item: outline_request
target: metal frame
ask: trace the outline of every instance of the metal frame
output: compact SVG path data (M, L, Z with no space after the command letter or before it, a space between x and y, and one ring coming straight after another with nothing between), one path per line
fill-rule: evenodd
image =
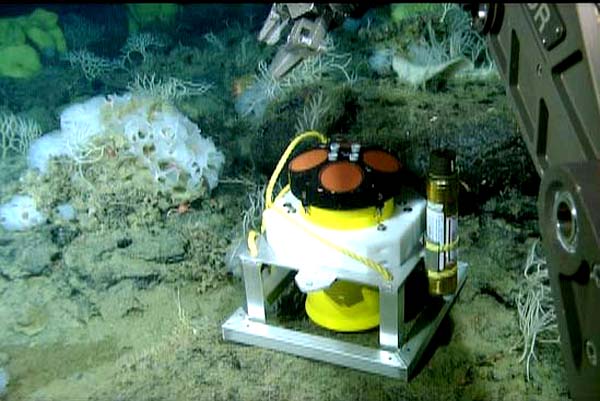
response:
M404 283L423 256L423 250L419 249L398 268L394 270L394 280L388 283L381 278L374 283L366 283L379 287L380 304L379 348L372 348L352 343L275 326L267 323L265 306L279 296L281 287L287 283L287 279L294 270L300 270L301 266L282 265L277 259L266 241L261 237L258 242L258 257L250 257L245 245L241 243L238 254L242 262L247 308L238 308L222 326L223 338L227 340L276 350L296 355L395 378L409 379L420 357L466 281L467 263L459 263L458 272L458 286L456 294L445 298L439 310L432 316L424 318L422 314L416 318L423 320L412 327L413 333L408 337L408 328L404 321ZM350 271L337 271L339 279L354 281Z

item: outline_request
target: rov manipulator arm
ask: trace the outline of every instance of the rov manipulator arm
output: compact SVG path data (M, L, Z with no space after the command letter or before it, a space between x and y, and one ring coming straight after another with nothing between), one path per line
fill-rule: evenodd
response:
M487 37L488 45L505 85L509 100L516 114L523 138L541 179L538 201L539 224L544 248L548 258L550 279L571 395L575 401L600 399L600 4L567 4L533 3L515 4L477 3L462 6L471 13L474 27Z

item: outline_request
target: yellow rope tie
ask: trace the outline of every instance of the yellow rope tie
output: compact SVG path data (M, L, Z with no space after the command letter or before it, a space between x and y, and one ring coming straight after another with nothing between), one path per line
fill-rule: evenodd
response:
M293 219L287 214L287 212L279 208L272 208L277 212L293 224L302 229L306 233L319 241L325 245L365 265L380 274L386 281L393 281L393 276L385 267L373 260L367 257L358 254L338 245L319 235Z
M436 243L430 242L429 240L425 239L425 248L430 251L437 252L446 252L456 248L458 245L459 241L459 237L457 236L456 240L450 243L443 245Z

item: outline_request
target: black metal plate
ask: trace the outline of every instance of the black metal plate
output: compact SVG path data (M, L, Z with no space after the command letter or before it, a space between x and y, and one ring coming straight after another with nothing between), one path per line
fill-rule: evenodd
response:
M535 28L538 37L546 50L550 50L560 43L564 39L566 31L555 4L545 3L527 3L526 7Z

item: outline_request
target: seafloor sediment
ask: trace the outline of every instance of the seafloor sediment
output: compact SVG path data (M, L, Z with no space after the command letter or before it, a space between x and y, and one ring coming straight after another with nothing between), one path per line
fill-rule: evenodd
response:
M158 233L140 232L111 232L81 236L60 251L65 255L59 262L51 263L45 272L31 272L20 278L10 278L3 271L0 287L3 301L1 351L11 374L11 383L5 400L103 400L110 399L133 400L164 399L210 400L215 399L270 400L459 400L542 400L566 398L564 372L558 348L554 345L539 346L530 381L526 381L524 364L518 362L521 341L514 298L528 244L535 233L534 221L512 223L488 213L461 217L461 259L470 265L469 278L456 304L434 340L417 375L408 383L263 349L225 342L221 338L220 325L230 313L243 303L243 287L238 278L200 271L225 268L219 258L167 264L151 260L176 256L185 246L186 238L179 236L185 226L203 235L216 254L228 221L224 213L218 213L212 224L202 225L203 210L176 217ZM28 233L27 238L3 235L3 244L17 259L24 258L30 244L40 249L47 240ZM115 243L124 236L132 239L131 249L121 250ZM225 193L216 193L216 199L229 199ZM306 316L299 316L300 322L310 326ZM176 238L161 250L166 238ZM524 206L532 200L518 202Z

